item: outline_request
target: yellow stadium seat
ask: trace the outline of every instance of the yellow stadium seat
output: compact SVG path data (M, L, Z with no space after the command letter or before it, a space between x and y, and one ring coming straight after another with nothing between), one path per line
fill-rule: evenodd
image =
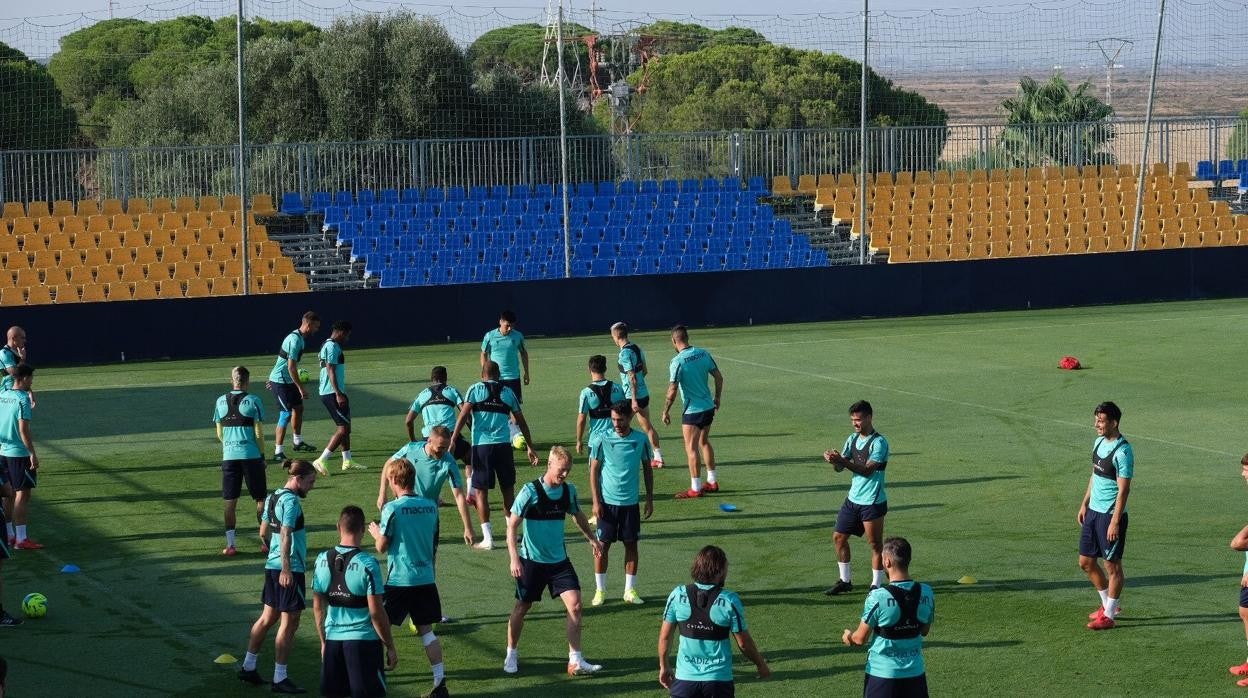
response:
M186 247L180 245L174 244L172 245L167 245L161 248L161 261L168 264L172 264L186 260Z
M25 289L16 287L4 287L0 289L0 306L15 306L26 304L25 293Z
M186 227L197 230L206 227L208 224L209 219L208 214L196 211L197 212L190 212L186 214Z
M109 217L124 214L124 208L120 199L112 198L102 200L100 207L100 213Z
M115 232L128 232L137 229L135 223L135 218L127 214L117 214L112 217L111 222L111 230Z
M157 197L152 199L150 209L151 213L160 216L174 212L173 204L169 198Z
M197 245L199 241L195 230L191 228L178 228L174 233L172 239L173 244L182 246Z
M285 280L283 276L275 274L265 274L261 279L262 293L280 293L284 292L285 286Z
M63 233L58 236L53 236L48 239L48 245L49 249L65 249L70 248L82 251L98 249L97 239L95 234L87 232L81 232L71 236L67 233ZM64 244L66 241L59 236L63 236L69 240L69 244Z
M185 215L177 212L165 213L161 218L161 229L166 230L176 230L185 226Z
M151 281L139 281L134 283L132 299L137 300L152 300L158 298L158 290L155 282Z
M135 249L133 264L137 265L145 266L159 262L158 248L151 246L139 247Z
M85 219L77 216L71 216L63 219L62 226L63 232L73 235L84 233L86 229Z
M27 217L35 219L52 216L47 201L31 201L27 203Z
M0 254L6 254L12 252L18 252L19 248L18 239L14 236L4 234L0 234Z
M69 282L79 286L95 282L93 267L82 265L76 265L68 269L67 277Z
M233 225L233 216L231 212L227 210L214 211L209 218L209 224L212 228L223 229Z
M87 226L86 231L93 233L100 233L111 230L111 221L109 217L101 214L90 216L87 220Z
M799 175L799 180L796 189L797 194L805 196L813 196L817 189L817 179L815 175L807 174Z
M67 268L57 267L43 268L43 277L42 281L45 285L52 286L69 283Z
M221 203L221 209L228 212L242 211L242 198L235 194L222 196Z
M212 287L207 279L198 279L192 279L187 281L185 294L187 298L206 297L212 295Z
M136 230L148 232L161 229L161 219L159 214L149 212L138 215L137 219Z
M217 278L223 275L223 271L224 263L219 261L214 261L211 260L198 263L198 271L197 278L206 279Z
M222 276L235 279L240 279L243 273L243 266L241 258L236 260L224 263L223 266Z
M30 256L25 252L15 252L5 255L5 269L14 271L19 270L26 270L31 269Z
M29 253L44 251L48 249L46 239L42 235L32 232L20 237L22 250Z
M222 277L210 280L210 285L214 296L234 295L238 293L238 279L235 277Z
M173 263L163 261L147 265L147 280L155 282L158 281L169 280L173 278Z
M772 182L772 196L789 197L796 196L797 192L793 188L791 179L787 176L775 176Z
M186 246L186 261L195 262L209 261L208 247L198 244Z
M125 282L109 284L108 289L108 299L111 301L118 301L131 300L133 295L134 286L137 282Z
M55 200L52 206L51 215L58 218L62 218L75 215L75 210L73 202L66 200Z
M42 283L38 271L28 267L16 270L15 284L20 287L31 287L40 285Z
M76 212L79 217L88 218L91 216L100 214L100 208L98 202L94 199L82 199L77 202Z
M59 260L56 255L56 252L51 250L40 250L35 252L32 266L37 269L59 268Z
M17 235L32 235L36 234L35 219L21 217L13 220L12 225L12 234Z
M21 203L15 202L6 202L3 207L3 211L0 217L6 220L11 220L26 217L25 208Z
M110 250L122 246L125 234L127 233L111 231L100 233L98 239L93 246L103 250ZM79 245L76 237L75 239L75 246L85 250L85 239L83 245Z
M131 248L147 246L150 243L148 238L142 231L132 231L121 234L121 247L127 247Z
M103 285L122 282L121 276L118 267L109 264L95 267L95 277L96 283Z
M227 243L218 243L210 246L209 259L222 262L231 260L235 258L237 254L237 249L235 245Z
M272 268L275 273L286 275L295 273L293 261L291 258L284 256L280 256L272 260L273 262Z
M103 302L107 300L106 293L107 285L99 283L91 283L82 285L80 298L81 302Z
M219 198L215 196L200 196L198 204L198 211L207 214L221 209L221 202Z
M50 290L47 286L41 285L34 285L28 289L26 301L28 305L47 305L53 302Z
M175 263L174 267L173 276L174 280L186 280L198 278L199 272L195 263L183 261Z
M197 210L196 198L185 196L183 197L178 197L174 202L174 209L175 211L183 214L195 211Z
M275 212L272 196L267 194L257 194L252 196L251 210L258 214L269 214Z
M146 280L145 265L140 263L135 262L123 267L121 275L121 280L125 282L136 282Z
M176 280L162 280L157 283L157 296L162 299L177 298L182 298L183 294L181 282Z
M133 217L136 217L150 212L150 208L146 199L142 198L131 198L126 201L125 213Z

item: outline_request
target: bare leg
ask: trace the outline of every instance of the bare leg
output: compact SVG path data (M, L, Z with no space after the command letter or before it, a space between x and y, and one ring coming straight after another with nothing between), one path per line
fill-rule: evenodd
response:
M851 555L849 543L849 535L838 532L833 532L833 540L838 562L847 563L851 561Z
M224 500L224 524L227 531L236 529L236 513L237 499Z
M690 478L698 478L700 475L700 468L698 448L698 428L691 425L682 425L682 433Z
M1084 571L1091 582L1098 591L1103 591L1107 589L1109 585L1109 581L1098 563L1096 558L1081 555L1079 558L1079 566Z
M435 639L433 643L425 646L425 652L429 661L431 666L442 663L443 661L443 655L440 640ZM422 637L432 631L432 625L422 625L417 627L417 631Z
M880 517L869 521L864 521L865 536L872 552L872 570L884 570L882 557L882 553L884 522L884 518ZM846 547L848 550L848 543L846 540Z
M476 498L478 515L481 523L486 524L490 523L489 489L481 489L476 491Z
M500 488L502 495L504 507L504 511L510 511L513 504L515 496L514 493L514 486L500 486Z
M637 575L639 561L638 546L637 541L623 543L625 550L625 573L631 575ZM606 571L605 560L602 572ZM603 551L605 559L605 545Z
M507 636L508 649L513 649L518 648L518 642L520 638L524 623L525 616L533 603L517 601L511 613L508 621Z
M659 438L658 434L649 416L649 408L641 408L637 413L639 425L649 438L652 449L657 451L660 447Z
M1108 575L1108 594L1111 599L1120 599L1125 580L1121 559L1116 561L1105 561L1105 568Z
M579 590L569 590L562 593L560 597L564 602L567 612L567 631L569 650L573 652L581 651L581 619L582 613L581 598Z
M325 448L331 452L335 451L341 444L344 450L349 449L349 439L345 427L339 426L331 437Z
M263 607L262 613L252 626L249 637L248 652L254 654L258 654L268 633L272 626L278 622L279 616L278 612L272 607L267 605Z
M281 613L280 625L275 640L275 663L280 664L287 664L290 652L293 646L295 633L299 625L301 612L300 611Z
M710 426L700 430L699 437L699 445L702 458L706 465L708 472L716 469L714 450L709 440L709 436Z
M22 489L16 491L12 518L12 522L16 525L27 525L27 520L28 506L32 495L32 491L28 489Z
M304 409L302 404L301 404L292 408L292 415L291 424L294 434L302 434L303 413Z
M610 542L606 541L602 541L601 555L594 560L595 574L603 574L607 572L608 568L608 554L610 546ZM626 542L626 550L628 544Z

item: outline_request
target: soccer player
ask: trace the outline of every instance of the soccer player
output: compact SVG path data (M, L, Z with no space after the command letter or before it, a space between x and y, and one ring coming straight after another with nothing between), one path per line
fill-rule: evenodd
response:
M1098 435L1094 442L1092 453L1092 473L1077 515L1081 530L1079 546L1079 563L1100 596L1101 605L1089 615L1088 628L1094 631L1114 628L1124 582L1122 562L1128 525L1127 506L1134 466L1133 449L1119 430L1121 410L1114 402L1101 402L1094 410L1094 424ZM1105 558L1104 571L1098 562L1098 558Z
M624 400L625 396L622 387L605 378L606 358L602 355L594 355L589 358L588 365L591 381L589 385L581 391L578 403L578 413L576 423L576 439L575 450L578 455L583 453L583 438L587 421L589 426L589 446L591 451L596 440L612 430L611 407L616 403Z
M476 500L483 538L475 547L484 551L494 548L490 521L489 492L497 483L503 498L504 510L510 510L513 503L516 474L513 451L508 430L509 419L514 419L525 439L528 458L533 465L537 465L538 457L534 449L529 428L521 411L519 399L511 389L499 381L499 364L488 360L482 370L482 381L470 386L452 433L459 433L468 419L472 419L472 459L473 463L472 486L477 492Z
M631 405L642 429L649 437L653 452L652 467L662 468L663 464L658 434L650 418L649 409L650 397L646 381L648 368L644 351L629 339L629 326L623 322L616 322L611 328L611 335L619 350L617 361L621 382L626 399L631 401Z
M445 366L434 366L431 372L430 386L421 392L413 402L405 418L405 427L409 437L409 443L416 441L414 425L418 414L423 421L422 436L427 437L434 426L441 425L446 427L448 431L454 427L463 398L460 392L447 382L447 372ZM469 485L467 500L469 506L475 506L475 493L471 487L472 472L471 463L471 445L461 434L455 433L452 437L450 451L453 457L466 467L465 478ZM444 506L443 502L439 499L439 505Z
M441 646L432 626L443 619L439 593L436 585L435 568L439 516L436 500L414 490L419 476L409 461L400 459L389 461L385 468L387 483L395 498L382 509L381 523L370 523L369 530L378 552L387 554L388 574L385 587L385 610L391 626L399 626L410 617L420 637L432 669L434 689L429 695L436 697L449 696L445 680L445 671ZM471 533L469 528L465 535L470 542Z
M518 403L522 403L522 385L529 385L529 359L523 335L515 329L516 315L512 310L504 310L500 315L498 328L485 334L481 347L481 366L484 371L487 361L492 361L498 364L500 371L500 381L514 392ZM521 432L513 419L509 424L509 441Z
M864 604L864 612L856 630L844 629L842 639L846 646L863 646L875 634L867 655L864 684L864 698L926 698L928 691L922 652L923 638L928 635L934 616L934 595L930 586L912 580L908 572L913 550L905 538L893 537L884 542L884 563L888 572L888 584L870 592Z
M293 450L299 452L316 452L315 447L303 441L301 432L303 417L303 402L308 394L299 376L298 364L302 359L306 341L320 330L320 317L314 311L308 311L303 314L300 327L289 333L283 341L274 367L269 377L268 386L277 401L279 413L275 429L275 449L274 462L283 462L286 458L283 445L287 424L291 425L293 432Z
M378 500L378 510L385 510L387 488L393 489L388 469L400 461L408 463L414 470L415 481L411 488L416 496L438 501L445 483L449 480L456 506L464 527L463 536L466 544L473 545L473 535L466 502L463 492L463 483L457 466L448 449L451 440L449 428L437 424L430 431L426 440L410 442L396 452L386 464L387 470L383 470Z
M571 456L563 446L553 446L550 452L546 471L542 477L525 485L511 507L507 522L507 543L510 556L510 573L517 583L516 603L509 617L504 672L511 674L519 672L517 649L526 614L535 602L540 601L543 589L548 589L551 598L560 598L566 607L569 656L567 671L572 676L593 674L603 667L585 660L581 651L581 631L582 609L579 579L567 555L565 540L565 519L570 514L597 557L602 549L577 501L576 489L567 479L572 466Z
M714 451L709 439L710 428L720 404L723 386L723 377L710 353L690 344L686 325L678 325L671 330L671 343L678 353L669 364L669 385L666 395L662 418L664 424L670 424L670 409L675 400L678 388L683 401L682 432L691 480L690 489L676 494L677 499L699 498L704 492L719 492L715 468ZM704 488L700 479L700 455L707 468L707 480ZM713 397L707 385L708 377L714 379L714 393Z
M365 527L365 516L360 506L348 505L341 511L337 526L339 541L337 546L320 554L315 561L313 581L314 611L322 658L320 694L329 697L378 697L387 695L384 671L395 669L399 660L383 604L383 586L381 568L375 557L360 547Z
M37 550L45 546L28 537L28 508L36 483L39 464L31 430L32 408L30 397L34 368L24 363L18 365L12 373L13 383L10 388L0 390L0 459L3 463L6 479L10 486L6 493L5 511L10 512L9 533L14 542L13 547L20 550Z
M692 584L677 587L670 593L666 603L658 642L659 684L675 698L731 698L735 693L732 664L731 634L744 655L754 663L761 679L770 678L770 669L746 627L742 603L737 594L724 588L728 569L728 561L724 550L708 544L699 551L691 568ZM674 672L669 657L672 635L678 629L680 635Z
M222 485L226 546L222 554L228 556L236 556L236 509L243 482L247 484L248 492L256 504L256 520L259 525L267 492L262 424L264 417L261 399L248 393L250 373L246 367L236 366L231 372L232 390L217 398L214 415L217 437L222 445ZM266 551L262 540L262 552Z
M610 407L612 431L592 442L589 459L593 514L597 523L597 537L601 544L601 553L595 560L595 593L590 605L601 606L605 599L609 550L612 542L622 541L625 551L625 583L623 599L628 604L643 604L636 590L636 579L638 568L638 543L641 518L649 519L653 512L653 475L651 471L651 443L643 432L631 429L632 409L628 401L621 400ZM639 505L639 479L644 479L646 494L644 510Z
M11 557L9 549L3 542L0 542L0 627L10 627L20 625L24 622L21 618L14 616L3 609L3 577L2 572L3 562ZM11 487L6 478L5 469L0 468L0 494L7 498L11 495ZM3 677L0 677L0 688L3 689ZM4 512L0 510L0 518L4 518ZM0 693L0 698L3 698L3 693L0 689Z
M865 536L872 552L872 590L884 584L886 577L882 554L884 518L888 509L885 487L885 473L889 452L887 439L873 428L873 409L869 402L861 400L850 406L849 411L853 432L847 437L842 451L831 450L824 452L824 459L833 465L836 472L848 469L852 472L850 490L837 516L833 537L839 567L839 579L835 585L824 592L828 595L837 595L853 590L850 557L849 536Z
M27 363L27 338L24 329L18 326L13 326L8 329L6 337L6 344L0 348L0 369L4 373L0 380L0 390L11 388L14 382L14 373L18 364ZM28 391L32 408L35 407L36 401L33 391Z
M305 607L305 564L307 549L304 515L301 501L314 488L317 473L310 463L304 460L289 460L282 463L289 476L283 487L276 490L267 498L260 528L260 539L267 542L269 552L265 567L265 580L262 595L263 611L251 628L248 646L243 665L238 674L240 681L262 686L265 682L256 670L258 654L269 630L280 622L275 640L275 666L271 690L275 693L300 694L307 691L297 685L287 676L287 665L302 611Z
M336 426L336 430L319 458L313 461L313 465L321 475L328 475L327 460L338 446L342 448L342 470L365 469L365 465L354 462L351 458L351 424L349 400L345 391L345 357L342 350L342 344L349 340L352 329L351 322L340 320L333 324L330 337L324 342L319 354L320 374L319 392L322 401Z
M1246 636L1248 636L1248 560L1246 560L1241 581L1239 608L1239 615L1244 624ZM1246 526L1231 540L1230 547L1234 550L1248 553L1248 526ZM1236 676L1245 677L1237 681L1237 685L1248 688L1248 659L1243 664L1230 667L1230 673ZM1241 459L1242 475L1248 482L1248 453Z

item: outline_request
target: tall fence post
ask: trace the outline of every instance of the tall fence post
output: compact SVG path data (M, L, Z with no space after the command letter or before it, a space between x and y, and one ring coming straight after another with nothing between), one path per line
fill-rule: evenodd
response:
M733 177L742 178L742 137L740 131L733 131L730 138L730 142L729 151L730 155L729 160L729 169Z
M1073 165L1082 165L1084 156L1082 139L1080 136L1079 124L1073 122L1068 126L1069 134L1069 138L1070 158L1068 162Z
M1137 250L1142 221L1145 179L1147 174L1154 99L1155 93L1165 15L1165 6L1166 0L1159 0L1158 20L1148 96L1146 106L1143 146L1140 161L1140 170L1137 188L1137 198L1132 233L1131 251Z
M238 103L237 108L238 143L237 150L237 184L240 201L242 248L243 252L242 267L243 296L250 295L251 261L248 216L246 148L245 119L244 42L244 0L238 0L236 22L236 55Z

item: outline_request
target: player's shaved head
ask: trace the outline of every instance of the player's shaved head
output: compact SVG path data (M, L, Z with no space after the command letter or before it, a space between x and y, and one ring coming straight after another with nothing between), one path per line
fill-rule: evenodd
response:
M343 532L359 535L363 535L365 524L365 519L363 511L359 506L353 505L347 505L341 511L338 523L339 530Z
M912 549L910 544L905 538L899 537L890 537L884 541L882 549L883 556L891 558L896 566L903 570L908 570L909 565L912 557Z
M629 337L629 328L627 324L623 322L616 322L611 327L611 331L614 336L625 338Z
M15 341L20 341L25 340L26 334L23 328L19 326L13 326L8 329L6 337L9 343L14 343Z
M498 363L493 361L487 361L484 366L482 372L482 377L491 380L498 380L500 377L500 369Z
M684 343L688 343L689 339L687 326L683 325L675 325L671 331L671 337L673 341Z

